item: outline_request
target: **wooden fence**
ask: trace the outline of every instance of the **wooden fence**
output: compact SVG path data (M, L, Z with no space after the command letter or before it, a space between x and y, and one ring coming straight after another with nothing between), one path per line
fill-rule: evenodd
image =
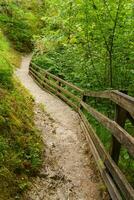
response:
M118 162L120 153L121 146L125 147L131 156L134 157L134 138L128 133L124 130L124 126L127 118L134 124L134 98L127 95L118 91L91 92L87 92L68 82L56 76L41 68L33 63L32 62L29 69L29 73L34 79L41 88L50 92L54 94L60 98L73 108L74 110L78 112L81 119L82 120L81 125L84 131L87 140L94 157L97 164L102 177L108 189L110 195L113 200L119 200L123 199L130 200L134 200L134 190L125 177L121 171L118 166ZM116 104L116 117L115 121L110 119L92 107L86 102L88 97L103 98L108 99ZM100 123L111 132L112 136L112 146L111 153L108 153L97 135L94 129L93 129L84 113L86 112L91 115Z

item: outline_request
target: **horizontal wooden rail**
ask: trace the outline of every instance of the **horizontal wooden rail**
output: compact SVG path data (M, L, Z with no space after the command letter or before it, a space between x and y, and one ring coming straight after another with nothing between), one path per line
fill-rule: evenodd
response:
M81 126L84 131L84 134L88 142L90 149L91 150L98 167L99 170L104 181L108 188L108 190L112 199L116 200L120 200L122 199L120 194L116 187L116 186L112 179L109 175L109 172L108 172L103 160L102 161L102 156L100 156L92 139L88 132L88 131L85 125L86 122L82 116L83 124L81 121ZM79 111L80 116L84 114L80 111Z
M77 106L66 97L59 92L54 88L52 87L48 84L50 82L46 83L42 80L41 81L40 74L41 73L36 72L36 76L35 73L34 74L33 70L30 70L29 72L31 76L32 74L32 77L36 79L38 81L39 85L40 86L44 89L45 88L49 89L49 90L58 96L63 100L69 105L75 109L76 111L78 109Z
M134 138L130 135L114 121L113 121L96 110L87 104L82 101L81 102L81 106L85 109L96 119L108 129L109 129L118 141L127 148L130 154L134 157Z
M46 78L44 78L44 81L47 83L51 85L55 88L62 92L66 95L74 99L75 101L80 102L81 100L82 99L78 97L73 94L67 90L60 86L54 83Z
M111 158L109 154L106 151L103 145L100 140L96 134L94 130L89 123L87 119L83 113L83 112L79 110L79 112L80 116L84 123L93 142L102 161L102 163L99 162L100 166L101 165L103 164L108 170L111 174L113 178L113 179L117 185L120 189L126 200L128 199L133 200L134 198L134 191L130 184L128 182L125 177L122 173L118 167ZM91 149L92 151L92 148ZM94 153L93 154L94 156Z
M64 84L77 91L83 94L84 90L83 90L72 84L54 75L45 70L42 69L42 71L46 74L50 76L52 78ZM39 69L40 71L41 68L34 64L34 63L30 64L34 67Z
M60 91L61 91L66 95L72 98L77 102L80 103L81 100L82 99L78 97L70 92L64 88L58 85L50 80L46 79L48 78L43 77L44 74L40 74L42 73L36 71L36 70L32 68L30 69L35 75L36 73L37 77L39 77L42 81L47 83L47 84L52 86Z
M134 98L127 95L121 92L114 90L109 90L111 91L95 92L85 92L84 95L87 96L91 97L106 98L111 100L122 107L123 108L129 112L133 119L134 119Z
M116 160L118 160L121 144L125 147L131 156L134 156L134 138L123 129L126 118L127 117L131 119L131 122L133 122L134 116L134 98L117 91L112 90L108 91L100 92L87 92L68 82L60 78L41 68L32 62L29 69L29 74L33 77L36 82L41 88L46 90L57 96L73 108L78 112L81 120L81 125L89 145L97 164L102 177L108 189L110 195L113 200L121 200L122 196L127 200L134 200L134 190L125 177L117 165ZM112 158L106 151L102 143L94 130L87 119L84 114L83 109L93 117L111 132L113 137L113 145L112 154L117 153ZM117 106L117 111L118 109L116 121L110 119L104 115L93 108L84 101L86 97L91 97L106 98L113 101ZM118 154L116 151L118 148Z

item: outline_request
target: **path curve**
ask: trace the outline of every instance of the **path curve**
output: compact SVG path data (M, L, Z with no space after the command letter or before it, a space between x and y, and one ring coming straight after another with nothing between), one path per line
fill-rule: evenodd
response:
M28 89L35 99L36 105L40 103L44 105L45 109L44 113L37 105L35 111L35 122L37 126L42 132L42 136L46 145L46 152L44 156L44 162L40 177L38 177L33 181L34 183L29 193L25 198L27 200L93 200L101 200L104 198L101 194L100 189L102 186L102 182L99 176L94 163L92 155L87 146L85 139L82 135L79 118L77 113L73 111L70 107L63 102L57 97L46 92L41 89L28 74L29 63L31 59L31 55L22 58L21 67L16 71L16 75L24 86Z

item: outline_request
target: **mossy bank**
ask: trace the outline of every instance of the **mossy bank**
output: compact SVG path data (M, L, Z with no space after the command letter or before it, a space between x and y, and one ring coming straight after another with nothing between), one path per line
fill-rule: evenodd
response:
M20 199L22 194L30 184L30 177L36 174L40 167L42 162L41 158L42 154L42 142L38 132L35 127L34 122L34 110L33 112L34 104L34 100L30 94L24 89L18 81L14 79L13 74L14 68L19 66L21 59L20 54L11 49L10 45L6 38L3 35L0 31L0 200L9 200Z

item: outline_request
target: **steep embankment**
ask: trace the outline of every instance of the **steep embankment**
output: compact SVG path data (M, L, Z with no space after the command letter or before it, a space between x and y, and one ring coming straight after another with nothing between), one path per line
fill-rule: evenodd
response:
M29 183L29 178L38 171L38 169L41 164L41 140L39 136L37 136L37 131L34 125L34 114L33 110L34 104L33 98L31 96L24 88L20 83L13 78L13 70L20 65L21 56L10 47L9 41L5 38L0 31L0 200L13 200L21 198L21 193L28 187Z
M45 111L42 109L37 107L35 111L36 115L35 120L37 127L42 131L42 135L44 142L46 146L46 151L44 157L43 167L39 174L37 178L33 180L33 184L30 191L25 196L25 200L33 200L40 199L54 200L58 199L62 200L66 199L75 200L93 200L91 199L102 200L104 197L104 191L101 196L100 189L103 185L97 173L93 159L90 151L87 146L86 142L83 136L78 115L73 110L60 100L39 88L36 84L28 74L28 69L31 56L23 57L21 68L17 70L16 74L17 76L34 97L37 104L40 103L42 104L41 108L45 107Z

